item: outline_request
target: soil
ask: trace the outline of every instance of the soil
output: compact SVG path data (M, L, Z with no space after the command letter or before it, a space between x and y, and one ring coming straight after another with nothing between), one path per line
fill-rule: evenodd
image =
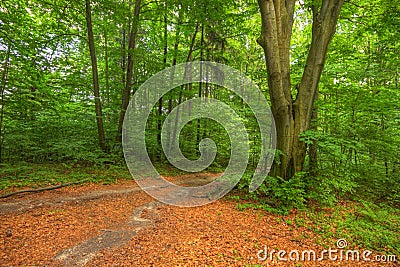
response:
M2 248L0 252L0 266L399 266L393 263L329 260L326 255L323 261L279 261L277 255L278 250L293 251L315 250L318 257L325 248L316 244L321 237L310 231L306 226L295 226L295 218L299 215L295 210L285 217L263 211L250 209L243 211L236 210L237 201L224 198L207 205L193 208L183 208L165 205L156 201L139 188L134 181L121 181L113 185L86 184L81 186L73 186L32 194L16 195L9 198L0 200L0 241ZM196 186L211 182L218 174L192 174L166 178L176 184ZM275 255L261 261L258 256L265 257L265 248L269 252L276 250ZM332 242L332 248L336 249L336 243ZM348 249L356 249L349 244Z

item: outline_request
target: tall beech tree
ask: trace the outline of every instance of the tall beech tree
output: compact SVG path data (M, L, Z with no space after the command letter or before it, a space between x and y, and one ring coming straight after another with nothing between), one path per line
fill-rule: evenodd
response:
M329 44L336 30L336 25L344 0L332 0L312 1L310 7L313 13L311 42L306 63L301 80L294 86L297 91L297 96L293 98L290 71L290 46L294 19L295 0L258 0L262 21L261 35L257 41L262 47L265 55L269 89L272 106L272 111L275 119L277 135L277 142L276 147L280 151L279 158L275 160L272 170L272 175L288 179L298 172L302 171L306 154L306 144L300 140L300 134L310 128L313 106L316 93L325 62Z
M101 104L99 84L99 79L97 61L94 39L91 14L91 7L90 0L85 0L86 10L86 15L87 31L89 46L91 60L92 68L93 85L94 89L95 105L95 109L97 126L99 143L100 147L104 152L108 151L106 143L103 122L102 106Z
M136 46L138 29L139 25L139 20L141 0L136 0L133 15L133 21L129 35L128 46L128 54L127 69L126 78L125 89L122 96L122 102L120 115L119 119L118 126L116 141L120 143L122 142L122 132L124 119L129 102L130 98L133 78L134 60L134 51Z

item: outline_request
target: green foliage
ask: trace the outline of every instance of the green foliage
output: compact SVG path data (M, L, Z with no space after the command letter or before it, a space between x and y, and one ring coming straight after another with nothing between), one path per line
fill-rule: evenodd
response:
M363 201L361 206L357 206L353 214L349 214L345 221L338 225L338 233L345 234L347 232L352 233L348 236L364 247L368 247L378 251L387 250L384 252L395 252L397 255L400 251L399 249L400 241L400 215L399 211L383 205L379 206L374 204Z
M377 205L370 202L363 201L359 204L352 202L344 202L339 205L335 205L331 210L318 211L314 210L307 213L308 218L313 222L311 229L317 233L322 235L325 241L345 238L352 247L357 246L383 253L392 254L399 254L400 226L400 211L384 205Z
M304 180L304 173L297 173L292 179L288 180L284 180L278 176L277 178L268 176L264 184L260 187L260 191L267 196L271 196L275 199L277 203L278 209L286 213L288 212L293 208L305 208L305 190L306 184Z
M306 195L307 199L317 201L319 204L324 205L332 206L337 203L338 200L343 199L349 198L355 192L355 188L357 188L357 184L352 180L350 175L345 175L341 176L334 177L324 176L310 177L306 180L309 186Z
M292 208L301 209L305 208L306 200L306 188L305 173L299 173L290 180L285 180L279 177L277 178L268 176L265 181L255 193L249 194L249 198L256 200L259 204L245 204L239 205L238 209L242 209L250 207L259 208L279 213L287 214ZM238 188L243 190L247 190L249 184L250 184L252 172L246 172L244 176L239 183ZM274 205L270 204L274 203Z

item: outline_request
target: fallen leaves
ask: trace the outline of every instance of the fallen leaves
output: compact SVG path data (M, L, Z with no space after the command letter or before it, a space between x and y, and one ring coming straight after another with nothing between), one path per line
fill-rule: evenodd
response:
M190 208L183 208L164 205L155 207L151 210L141 208L140 218L151 221L152 225L137 233L125 244L109 249L100 250L85 266L244 266L344 266L382 266L377 262L347 261L346 262L325 260L321 262L311 261L281 261L275 256L262 262L258 257L258 253L266 248L277 251L282 250L288 251L295 250L302 251L312 249L319 252L326 249L315 244L319 236L307 228L307 221L303 225L296 225L296 216L302 216L295 210L285 217L259 210L251 209L239 210L235 208L237 202L223 199L208 205ZM89 239L99 237L106 231L112 231L126 225L134 230L137 225L128 223L135 215L134 209L155 201L140 190L127 192L129 193L103 195L99 198L65 202L60 201L64 198L86 194L94 190L106 191L115 190L122 190L136 185L132 182L125 182L118 185L103 186L90 184L79 187L71 187L35 195L16 197L12 200L27 201L31 198L48 200L45 205L41 205L22 211L3 211L1 215L0 228L0 241L2 248L0 252L0 266L44 265L56 266L57 262L52 258L62 251L75 246ZM188 179L188 175L180 178Z

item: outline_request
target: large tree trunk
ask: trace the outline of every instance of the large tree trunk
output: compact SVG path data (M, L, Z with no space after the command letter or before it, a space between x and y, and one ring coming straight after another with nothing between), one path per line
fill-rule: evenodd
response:
M335 31L338 18L344 0L322 0L319 6L312 6L313 17L312 40L301 82L296 87L298 96L293 100L290 78L290 43L293 24L295 0L258 0L262 21L262 32L260 37L257 41L263 47L266 59L266 63L270 96L272 105L272 111L275 118L277 137L276 147L280 152L280 156L275 160L272 170L272 175L288 179L298 172L302 171L306 152L306 144L299 140L299 135L310 127L314 98L323 68L329 44Z
M100 97L99 82L98 73L97 60L95 50L93 31L92 26L91 15L91 11L90 0L86 0L86 14L87 30L89 45L91 59L92 67L93 84L94 88L95 106L96 120L97 124L99 144L101 149L105 152L108 152L107 145L106 145L104 129L103 124L103 119L101 101Z
M128 50L128 54L127 71L125 89L123 93L122 100L121 110L120 115L118 126L118 130L116 139L117 143L122 143L122 132L124 119L126 112L130 99L132 83L133 78L134 56L134 52L136 45L137 35L139 23L139 19L140 9L141 0L136 0L134 10L133 24L132 25L129 37Z

